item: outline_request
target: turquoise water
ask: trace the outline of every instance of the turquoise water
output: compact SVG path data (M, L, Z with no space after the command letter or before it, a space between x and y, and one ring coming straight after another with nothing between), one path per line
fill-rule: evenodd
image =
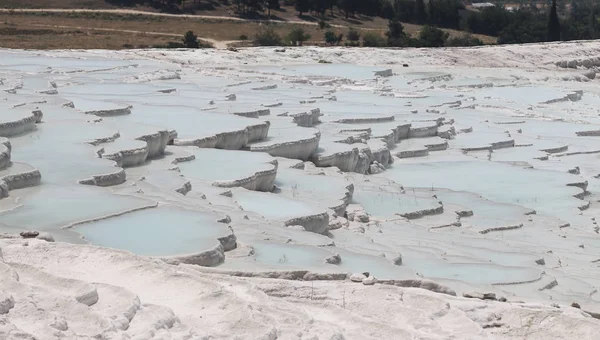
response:
M126 250L140 255L155 256L162 256L194 253L207 250L219 244L217 238L228 234L227 225L216 222L216 216L175 208L163 208L149 209L78 226L74 230L84 236L86 240L95 245Z

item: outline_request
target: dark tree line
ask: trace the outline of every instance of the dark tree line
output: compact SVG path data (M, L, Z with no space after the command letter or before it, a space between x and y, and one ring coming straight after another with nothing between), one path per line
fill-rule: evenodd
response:
M513 12L507 11L500 7L487 8L478 13L472 12L467 16L465 28L470 32L484 34L498 37L498 42L502 44L511 43L525 43L549 41L559 41L596 39L600 37L598 33L598 16L600 9L600 5L595 5L593 1L585 2L575 2L570 12L560 11L560 5L554 0L548 11L525 7Z
M279 9L281 5L293 5L300 16L310 14L318 16L339 15L349 19L358 15L379 16L395 22L411 23L436 27L462 30L470 33L481 34L498 37L498 43L522 43L563 40L576 40L595 39L600 37L600 27L598 27L598 18L600 14L600 4L595 0L580 0L572 2L572 7L565 6L565 0L553 0L551 6L547 9L524 5L515 11L507 11L501 5L476 11L466 10L462 0L231 0L240 15L255 16L263 13L270 17L273 10ZM141 3L148 3L167 11L180 9L184 5L207 3L203 0L141 0L105 0L112 3L126 6Z
M460 29L461 20L466 10L461 0L431 0L427 1L421 0L395 0L393 6L395 15L394 18L402 22L418 24L425 24L433 26L456 29Z

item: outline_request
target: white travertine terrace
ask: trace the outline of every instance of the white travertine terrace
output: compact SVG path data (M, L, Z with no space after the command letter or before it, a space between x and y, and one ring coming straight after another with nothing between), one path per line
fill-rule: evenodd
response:
M197 338L290 339L499 339L596 338L600 315L598 268L600 249L600 181L600 92L596 77L600 42L407 50L328 48L244 48L235 53L214 50L60 51L0 51L0 325L0 338L193 339Z

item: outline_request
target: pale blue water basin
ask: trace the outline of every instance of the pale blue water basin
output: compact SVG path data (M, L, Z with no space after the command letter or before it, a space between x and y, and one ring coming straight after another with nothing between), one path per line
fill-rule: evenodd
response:
M116 98L130 96L158 96L162 95L167 96L170 94L158 92L160 90L172 89L174 86L161 86L154 83L127 84L125 83L88 83L75 86L70 86L60 87L60 95L66 95L85 96L86 98L105 97L112 97ZM179 93L175 93L176 96Z
M325 65L318 64L314 65L294 65L282 67L274 66L261 66L257 68L263 72L270 72L282 75L295 76L329 77L336 78L346 78L354 80L358 80L371 79L375 78L374 73L376 71L384 70L386 67L380 67L360 66L348 64L329 64Z
M401 215L406 213L435 208L439 206L438 200L434 198L425 197L421 194L417 195L411 192L411 189L407 189L405 194L398 192L390 192L386 190L386 187L374 188L370 191L369 188L357 187L354 192L353 201L366 209L368 213L376 217L389 218L398 217L395 215Z
M122 169L116 167L114 162L106 159L97 158L96 153L97 147L83 143L79 144L68 142L56 141L52 142L48 139L36 137L36 134L30 134L14 139L13 147L17 150L14 154L13 160L31 164L43 174L42 184L77 184L79 180L89 179L94 176L117 173ZM68 133L66 129L64 133Z
M245 210L255 212L270 220L285 220L297 217L308 216L324 212L304 202L299 201L283 197L275 194L258 192L246 190L239 190L234 193L233 199Z
M352 183L342 178L318 175L313 175L305 174L303 170L283 168L279 167L277 177L275 183L279 188L290 190L298 190L299 195L308 194L313 194L322 198L333 198L337 199L342 198L347 190L346 187Z
M281 269L287 268L304 269L311 269L319 271L336 272L346 272L350 273L361 272L368 272L380 279L396 279L402 277L406 277L408 271L405 268L393 265L389 260L381 257L360 254L334 247L318 247L303 245L256 242L252 244L255 252L254 255L256 262L274 268L281 267ZM338 265L327 264L325 259L336 253L342 257L342 262Z
M194 154L195 160L187 162L179 163L178 166L186 178L211 181L228 180L236 180L246 178L254 175L258 172L275 169L275 165L271 164L274 159L266 153L226 150L189 148L187 150Z
M515 267L494 265L469 263L465 264L457 263L449 264L443 261L432 261L428 263L422 260L417 271L425 276L434 279L446 279L459 280L475 284L516 283L514 282L529 281L538 279L541 274L541 270L523 267Z
M75 184L67 186L45 184L35 187L12 191L10 196L19 197L19 207L10 211L0 212L0 223L15 228L50 231L54 232L72 223L96 218L154 204L152 201L123 195L114 194L103 188Z
M545 102L551 100L565 97L569 91L567 91L551 88L523 86L517 86L513 87L497 87L480 89L476 92L478 97L483 97L488 96L494 98L500 99L505 101L516 102L523 104L533 105Z
M189 107L174 105L165 106L153 105L139 104L133 106L131 115L114 117L110 118L116 122L123 121L123 122L149 124L159 126L163 126L170 130L172 129L178 131L178 137L182 139L189 138L197 138L213 136L218 133L243 130L249 126L257 125L263 122L256 119L241 117L229 114L212 113L208 111L204 112L199 109Z
M83 235L92 244L111 248L115 248L130 251L139 255L154 256L165 256L179 254L189 254L204 251L212 248L219 244L218 238L227 235L229 231L227 225L216 222L217 217L212 215L199 212L171 207L161 207L163 208L148 209L77 226L74 230Z
M517 225L526 219L525 214L533 212L531 209L527 209L517 205L503 204L491 201L472 193L450 191L446 190L436 190L435 194L445 205L452 204L461 206L472 211L474 216L460 218L461 222L477 228L483 228L512 225Z
M391 179L408 187L445 188L457 191L464 191L475 192L490 200L502 203L521 205L555 217L570 217L583 202L573 197L576 193L581 193L581 189L567 186L568 183L578 182L578 178L567 173L531 169L494 162L478 161L458 161L452 162L418 163L396 163L379 176Z
M330 252L323 249L310 246L272 243L264 242L258 242L251 244L255 251L254 255L257 262L267 265L280 266L289 266L297 268L307 268L316 266L324 262L325 257L330 256Z
M20 53L12 53L4 53L0 69L15 70L29 72L47 72L51 70L62 71L60 72L81 70L88 71L113 67L121 67L134 64L133 62L90 57L85 58L67 57L65 56L55 57L48 55L31 55Z

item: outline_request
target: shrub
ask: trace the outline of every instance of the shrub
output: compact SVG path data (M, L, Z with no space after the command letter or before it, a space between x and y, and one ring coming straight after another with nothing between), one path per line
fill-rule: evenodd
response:
M324 20L320 20L318 23L320 29L322 30L326 28L330 28L332 26L330 25L325 21Z
M466 33L459 37L457 37L451 38L447 40L445 46L457 47L464 46L479 46L483 45L483 42L479 39L475 37L474 37L470 34Z
M185 48L186 46L185 44L178 42L168 42L165 46L164 48Z
M200 46L196 35L191 31L187 31L184 36L183 39L183 45L187 48L199 48Z
M449 34L433 26L425 25L420 32L419 37L420 42L420 46L425 47L444 47L445 43L448 38Z
M168 42L167 44L163 45L153 45L152 48L168 49L185 48L190 48L181 42ZM204 43L199 42L199 48L212 48L213 46L212 44ZM145 47L139 46L137 47L139 48L143 48Z
M243 34L239 36L239 40L248 40L248 36L244 34Z
M306 34L303 28L298 27L291 30L287 37L288 39L292 44L293 45L297 45L302 46L303 42L309 40L311 36L308 34Z
M358 42L360 39L360 32L354 29L350 29L348 32L347 36L347 40L348 40L351 42Z
M386 46L385 39L384 41L383 37L376 33L368 32L370 33L366 33L363 37L363 46L368 47L382 47Z
M272 27L269 26L261 29L256 35L254 41L257 45L262 46L278 46L282 45L281 37L274 31Z
M330 45L338 44L339 43L341 39L341 35L339 36L338 36L332 31L327 31L326 33L325 31L324 38L325 42Z
M396 20L389 20L388 25L388 31L386 32L387 42L387 46L401 47L408 46L411 44L410 40L404 31L404 28L400 21Z

